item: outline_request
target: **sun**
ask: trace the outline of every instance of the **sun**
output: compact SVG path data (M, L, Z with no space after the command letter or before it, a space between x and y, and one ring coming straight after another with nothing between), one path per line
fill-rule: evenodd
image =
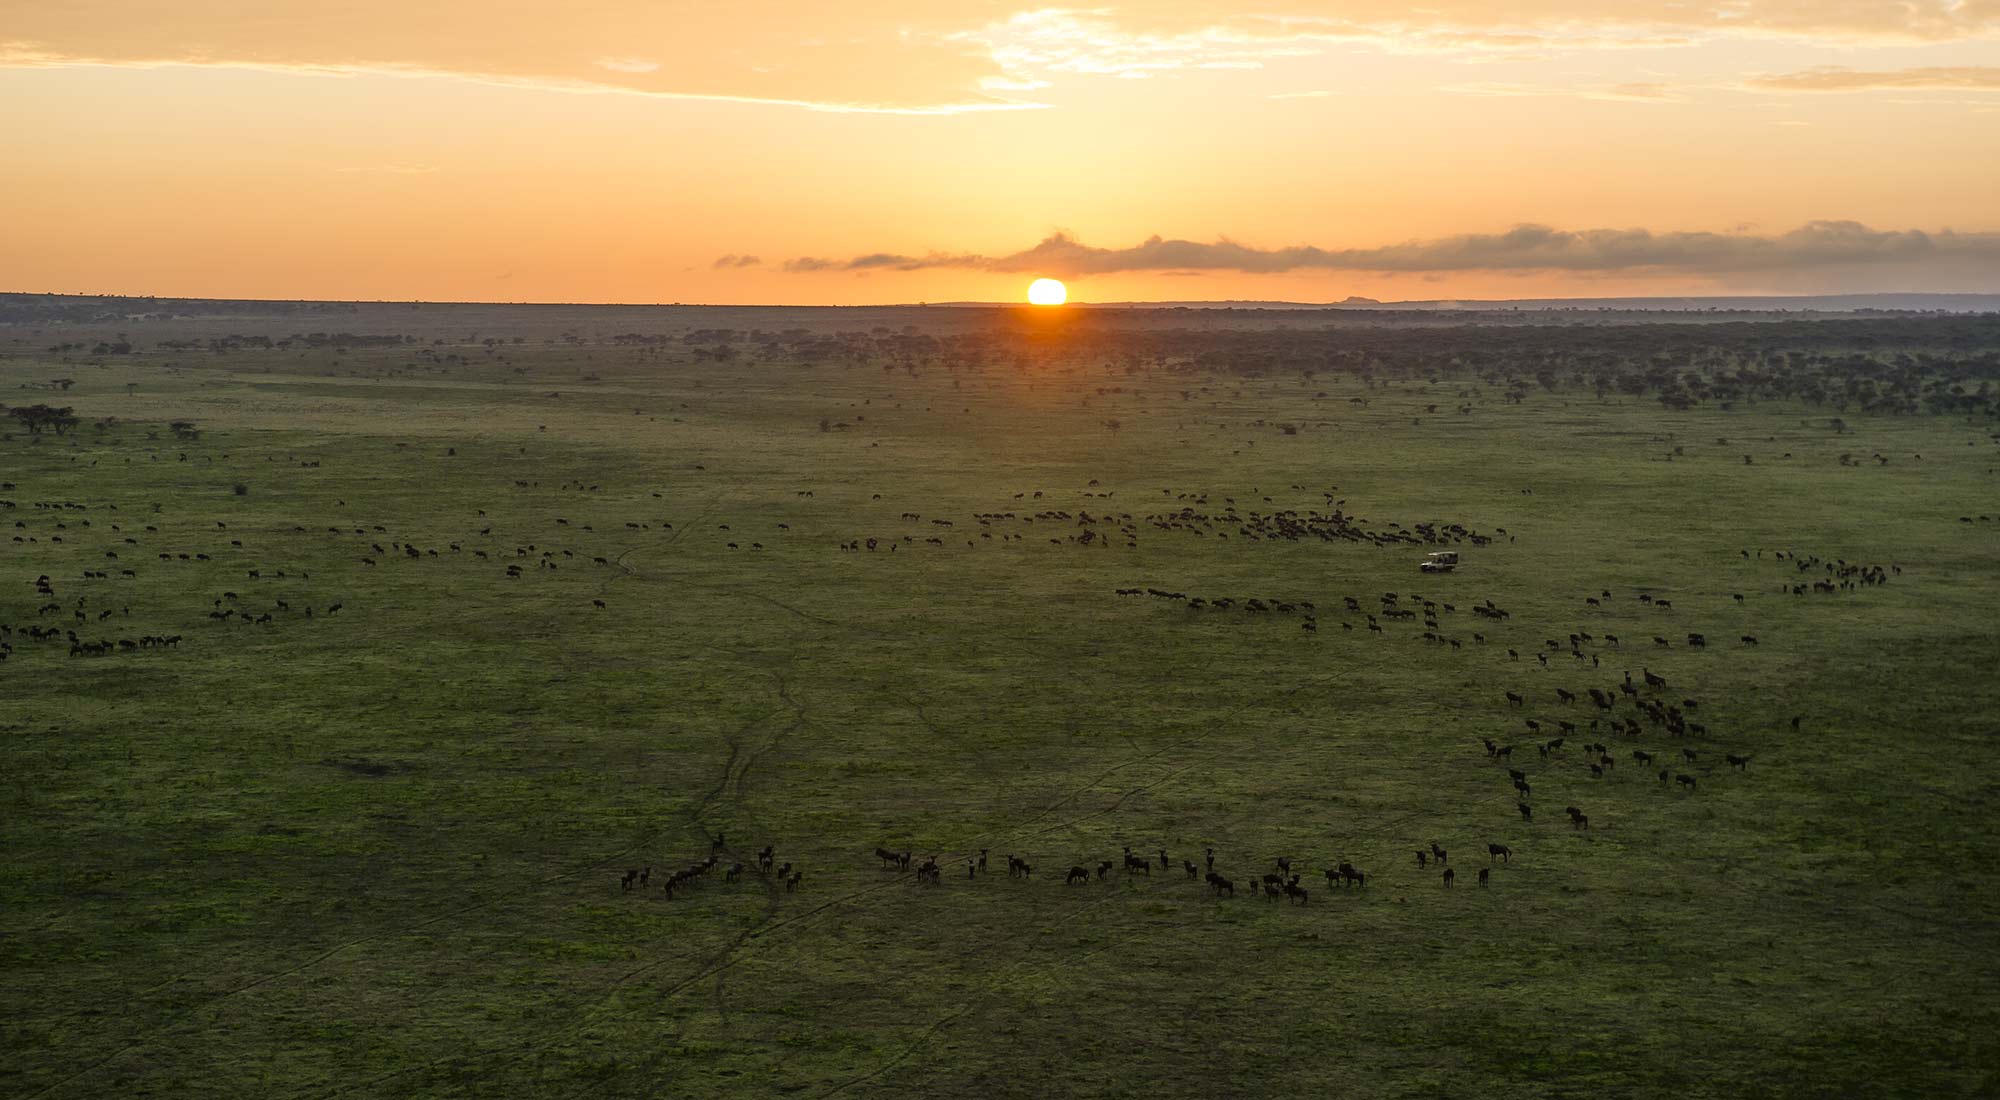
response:
M1052 306L1061 305L1066 302L1067 294L1066 288L1062 282L1051 278L1038 278L1030 285L1027 292L1028 301L1032 304L1040 306Z

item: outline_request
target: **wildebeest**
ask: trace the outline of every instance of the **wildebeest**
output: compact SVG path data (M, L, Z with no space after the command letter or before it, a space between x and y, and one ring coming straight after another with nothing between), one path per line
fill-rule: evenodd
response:
M1532 821L1532 809L1527 803L1521 802L1517 802L1517 809L1524 821Z
M1490 857L1504 861L1510 861L1511 855L1511 850L1509 846L1502 844L1495 844L1489 843L1488 847Z
M1218 895L1226 894L1233 897L1234 893L1232 880L1211 871L1206 874L1206 880L1212 891Z
M1448 887L1452 886L1455 879L1455 870L1450 868L1446 868L1443 873L1442 880L1444 886Z
M1725 758L1728 763L1736 767L1740 770L1747 770L1747 765L1750 759L1748 755L1727 754Z
M1071 885L1081 882L1088 883L1091 873L1084 867L1079 864L1071 868L1066 877L1066 885Z
M1677 774L1675 778L1677 783L1691 790L1697 789L1697 781L1695 777L1685 774Z

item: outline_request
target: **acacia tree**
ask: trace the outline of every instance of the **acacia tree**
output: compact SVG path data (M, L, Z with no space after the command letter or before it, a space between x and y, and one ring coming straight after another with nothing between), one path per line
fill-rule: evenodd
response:
M26 425L32 434L39 434L45 428L52 428L58 436L77 425L79 418L74 415L72 407L55 407L44 404L38 404L33 406L17 407L9 410L9 415L19 420Z

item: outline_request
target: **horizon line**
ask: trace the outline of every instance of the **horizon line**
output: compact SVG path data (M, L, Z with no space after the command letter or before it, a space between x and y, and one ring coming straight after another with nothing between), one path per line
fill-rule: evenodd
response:
M1647 308L1638 303L1758 303L1813 302L1866 299L1983 299L1987 305L1966 312L2000 311L2000 291L1859 291L1810 294L1675 294L1607 296L1546 296L1511 298L1450 298L1379 300L1355 295L1339 301L1312 302L1283 299L1190 299L1071 301L1058 306L1037 306L1027 302L963 300L824 304L771 302L603 301L359 298L255 297L0 290L0 299L27 298L124 301L405 306L499 306L553 308L709 309L898 309L931 308L1056 310L1237 309L1280 311L1345 310L1447 311L1499 307L1535 310L1561 310L1565 303L1589 303L1595 308ZM1672 311L1671 305L1655 305L1654 310Z

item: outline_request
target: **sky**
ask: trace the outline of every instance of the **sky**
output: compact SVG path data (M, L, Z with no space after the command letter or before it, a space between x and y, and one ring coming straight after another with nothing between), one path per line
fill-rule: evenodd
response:
M255 298L828 304L1021 299L1036 276L1063 278L1073 300L1404 299L1901 291L2000 292L2000 0L1431 0L1420 8L1378 0L1270 0L1247 6L1168 1L1059 9L1001 2L546 0L0 0L0 290Z

